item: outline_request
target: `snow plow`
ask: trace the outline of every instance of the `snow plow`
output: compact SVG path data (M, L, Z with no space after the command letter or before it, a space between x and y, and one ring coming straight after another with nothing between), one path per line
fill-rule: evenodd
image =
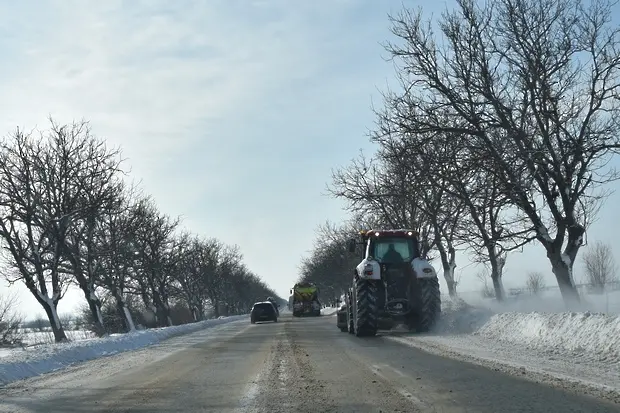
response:
M318 297L318 287L312 283L308 282L303 283L296 283L291 290L293 300L292 304L293 316L297 317L310 315L311 316L321 316L321 306Z
M410 331L423 332L429 331L438 321L441 311L441 303L439 281L435 269L420 253L420 245L417 232L406 230L373 230L360 232L361 241L354 239L349 240L349 252L354 253L363 245L362 262L354 269L352 286L345 298L348 331L357 336L375 336L378 330L390 330L399 325L405 325Z

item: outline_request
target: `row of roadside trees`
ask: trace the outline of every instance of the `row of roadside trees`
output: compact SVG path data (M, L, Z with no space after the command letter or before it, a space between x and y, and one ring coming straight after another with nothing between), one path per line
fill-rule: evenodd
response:
M487 266L496 299L504 299L503 270L510 253L532 242L544 250L565 302L569 304L580 301L573 274L573 266L586 238L586 232L609 192L609 183L619 178L612 161L620 148L620 28L611 21L616 7L606 0L503 0L481 3L471 0L460 0L435 21L425 20L423 12L405 8L390 19L394 40L384 44L395 66L398 89L385 91L383 106L375 111L376 125L369 135L377 150L372 156L359 155L351 164L334 172L329 191L335 197L344 201L352 219L343 225L326 225L321 227L313 253L301 263L301 279L314 280L337 295L349 284L352 267L359 261L347 254L345 240L362 227L411 228L418 230L440 263L450 296L456 295L456 250L465 249L475 262Z
M46 313L56 342L67 340L63 324L56 308L70 286L80 288L87 306L93 330L101 336L109 331L102 312L103 302L110 304L126 331L135 330L135 309L152 314L156 326L172 325L171 307L183 306L191 316L191 321L205 319L208 310L218 316L222 310L228 315L246 313L254 302L277 294L246 267L238 247L227 245L214 238L207 238L182 230L179 220L160 211L152 198L128 182L120 149L111 148L92 134L88 123L84 121L61 125L51 120L50 128L40 133L28 133L18 130L6 137L0 144L0 240L4 253L4 276L9 283L23 283Z

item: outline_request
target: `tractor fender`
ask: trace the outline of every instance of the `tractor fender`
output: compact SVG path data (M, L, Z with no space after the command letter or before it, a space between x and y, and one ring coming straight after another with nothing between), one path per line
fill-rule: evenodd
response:
M412 260L411 265L418 279L437 278L437 273L433 266L426 260L418 257Z
M360 279L371 280L381 280L381 271L380 264L376 260L372 259L365 258L356 268L356 274Z

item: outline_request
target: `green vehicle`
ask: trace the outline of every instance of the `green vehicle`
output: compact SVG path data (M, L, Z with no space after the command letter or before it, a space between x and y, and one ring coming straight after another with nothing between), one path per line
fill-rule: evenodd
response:
M321 316L321 305L318 298L319 290L315 284L308 282L303 283L296 283L291 290L292 300L292 306L293 316L297 317L304 316Z

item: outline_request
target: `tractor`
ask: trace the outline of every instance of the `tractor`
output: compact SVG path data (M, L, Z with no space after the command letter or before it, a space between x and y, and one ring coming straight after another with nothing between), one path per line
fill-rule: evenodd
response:
M354 253L361 250L360 256L362 260L353 271L353 280L351 288L345 295L348 331L357 336L375 336L378 330L390 330L400 325L405 325L410 331L427 332L437 323L441 313L441 301L438 276L434 268L421 253L420 243L417 231L405 230L373 230L360 232L361 240L351 239L348 246L349 252Z

